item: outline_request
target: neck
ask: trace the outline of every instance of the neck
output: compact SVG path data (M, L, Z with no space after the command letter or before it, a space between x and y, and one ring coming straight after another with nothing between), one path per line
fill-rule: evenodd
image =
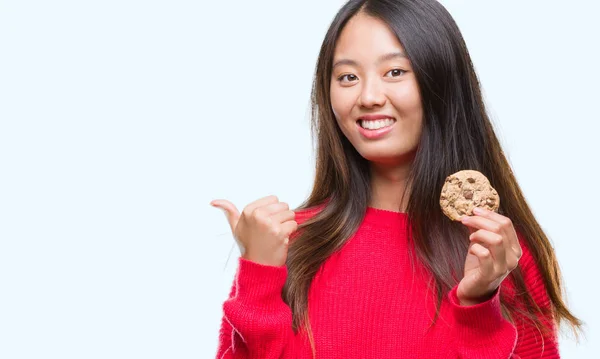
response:
M390 165L370 162L371 182L371 195L369 203L370 207L387 210L394 211L406 212L408 201L408 193L404 194L407 185L407 181L410 171L411 163Z

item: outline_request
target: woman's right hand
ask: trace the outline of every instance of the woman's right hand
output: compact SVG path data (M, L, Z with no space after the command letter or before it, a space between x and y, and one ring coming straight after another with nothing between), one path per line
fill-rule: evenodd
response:
M226 215L234 237L238 244L243 258L259 264L274 266L283 266L286 262L290 235L297 229L298 225L295 220L295 212L289 209L288 203L280 202L276 196L267 196L251 203L244 208L241 215L234 204L226 200L213 200L210 204L214 207L222 209Z

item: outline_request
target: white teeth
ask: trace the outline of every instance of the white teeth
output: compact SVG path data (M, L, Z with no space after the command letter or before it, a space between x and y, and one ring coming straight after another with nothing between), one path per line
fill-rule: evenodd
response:
M370 121L362 120L360 121L360 125L364 128L374 130L378 129L392 125L395 121L392 119L387 119L383 120L378 120Z

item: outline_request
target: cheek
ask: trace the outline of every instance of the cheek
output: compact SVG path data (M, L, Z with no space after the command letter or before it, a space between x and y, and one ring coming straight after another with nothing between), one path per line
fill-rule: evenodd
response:
M332 87L330 93L330 99L333 112L335 116L338 121L344 119L348 117L352 109L354 103L348 91L344 91L340 89L336 89Z
M390 100L393 106L403 120L402 125L402 132L414 141L418 141L421 135L423 120L423 112L420 94L417 86L415 85L414 85L396 89L390 96Z
M397 92L394 98L391 99L392 104L403 120L402 125L405 132L409 137L419 138L422 129L423 119L423 111L420 96L418 92L408 91L410 92Z
M390 94L390 99L392 103L395 108L403 117L408 118L422 117L422 107L420 95L419 91L417 86L413 85L399 88L394 91Z

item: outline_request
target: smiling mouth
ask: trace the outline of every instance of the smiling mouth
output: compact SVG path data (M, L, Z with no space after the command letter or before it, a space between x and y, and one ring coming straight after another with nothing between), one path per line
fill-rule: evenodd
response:
M370 120L366 120L360 119L357 121L358 125L364 129L369 130L376 130L392 126L396 121L395 119L391 118L385 118L387 119Z

